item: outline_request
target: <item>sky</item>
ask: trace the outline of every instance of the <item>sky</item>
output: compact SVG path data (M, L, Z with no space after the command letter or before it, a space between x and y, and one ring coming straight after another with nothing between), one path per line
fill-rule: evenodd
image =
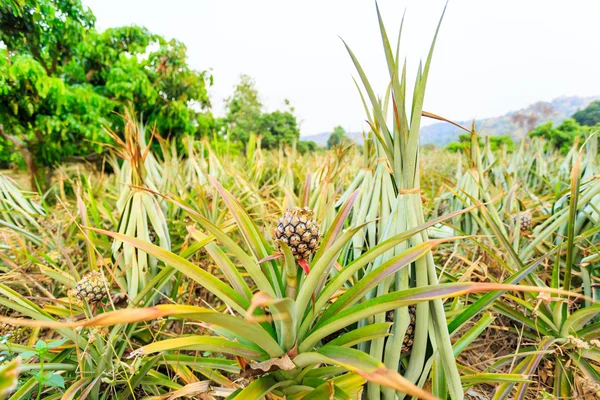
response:
M224 114L224 99L230 96L242 73L254 78L266 111L285 109L284 100L289 99L301 124L301 136L307 136L330 131L339 124L351 133L366 129L364 109L352 78L358 76L340 38L347 42L360 61L377 93L383 96L389 81L379 32L374 0L168 0L82 0L96 15L98 29L135 24L143 26L165 37L178 39L188 47L189 64L195 69L212 71L215 83L209 90L214 114ZM600 23L600 0L450 0L435 50L423 109L456 121L501 115L539 101L548 101L563 95L600 96ZM408 64L408 81L412 82L420 60L426 58L436 26L446 0L378 0L389 37L395 40L402 15L407 10L400 51Z

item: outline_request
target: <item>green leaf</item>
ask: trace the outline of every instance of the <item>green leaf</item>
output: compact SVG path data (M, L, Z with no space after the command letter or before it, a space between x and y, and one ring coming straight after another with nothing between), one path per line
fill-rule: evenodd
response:
M61 375L55 374L51 375L45 379L45 385L51 387L55 387L64 388L65 383L64 379Z
M63 339L59 340L53 341L47 344L48 349L51 349L62 346L65 343L69 341L69 339Z
M217 353L222 353L240 356L250 359L259 359L265 355L255 350L256 349L229 340L217 337L192 335L174 339L170 339L154 342L138 349L135 353L141 355L174 350L186 350L209 351Z
M37 341L35 347L38 352L38 353L43 351L47 349L48 349L48 345L42 340L41 339Z
M272 392L276 388L295 383L295 381L285 381L279 382L275 381L274 377L271 374L254 381L244 389L233 397L230 399L236 400L257 399L261 399L266 395Z
M436 398L429 393L411 383L395 371L387 369L384 364L372 357L358 350L335 346L324 346L316 352L303 353L299 355L294 359L294 363L302 368L308 366L322 363L327 364L338 365L358 374L367 380L419 398L430 400L436 400Z
M491 313L485 313L479 320L476 324L472 327L455 342L452 347L453 347L454 356L457 357L466 348L493 322L495 318Z
M392 324L391 322L386 322L382 323L376 323L355 329L334 339L325 345L341 346L344 347L351 347L357 344L375 339L376 338L385 337L389 335L389 330Z
M211 274L187 260L175 254L160 247L142 240L124 234L88 227L87 228L114 238L122 242L127 243L154 256L168 265L178 270L187 276L193 279L235 310L243 314L249 305L249 301L229 286Z
M438 244L444 241L433 241L426 242L410 248L395 256L377 268L370 272L355 284L331 305L323 315L319 321L317 327L321 326L332 316L357 302L371 289L387 278L393 275L399 270L422 257Z
M38 355L38 352L36 351L26 351L21 353L20 352L20 357L24 360Z

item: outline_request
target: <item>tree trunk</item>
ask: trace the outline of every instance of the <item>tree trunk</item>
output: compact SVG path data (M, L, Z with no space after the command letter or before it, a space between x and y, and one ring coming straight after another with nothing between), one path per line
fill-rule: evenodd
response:
M45 177L45 173L42 177L45 179L40 180L40 172L40 168L35 161L32 153L27 146L25 142L13 135L10 135L5 132L2 124L0 124L0 135L11 142L20 152L25 162L30 174L31 191L38 192L38 183L40 186L40 188L45 188L47 184Z

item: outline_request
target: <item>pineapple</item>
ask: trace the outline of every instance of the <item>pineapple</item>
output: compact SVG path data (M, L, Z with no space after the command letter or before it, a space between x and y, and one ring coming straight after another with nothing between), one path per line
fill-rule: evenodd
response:
M526 213L521 213L518 215L514 215L512 221L514 226L517 226L518 219L520 215L520 218L519 227L522 232L528 231L531 229L532 225L532 218L530 214Z
M4 344L9 341L12 344L25 344L31 335L30 329L23 327L17 327L17 326L2 322L0 325L0 344Z
M287 210L280 219L278 224L274 231L274 236L288 245L294 256L297 260L308 260L309 257L316 252L321 237L319 233L319 225L314 218L314 212L306 207L301 209L297 207L293 211Z
M148 225L148 233L149 239L152 244L158 245L159 241L158 234L157 234L155 229L154 229L153 225L149 224Z
M414 333L416 313L416 306L411 304L408 308L410 318L410 322L408 327L407 327L401 351L404 353L410 351L412 347L414 340ZM386 319L389 323L394 321L394 311L388 311L386 314Z
M83 300L85 299L89 304L97 304L109 296L106 289L107 283L105 279L101 273L97 271L93 271L83 276L83 277L77 284L75 290L75 294L78 299Z
M59 266L62 262L62 255L57 251L56 250L52 250L46 254L47 258L48 258ZM48 267L51 267L52 265L45 257L42 261L42 264Z

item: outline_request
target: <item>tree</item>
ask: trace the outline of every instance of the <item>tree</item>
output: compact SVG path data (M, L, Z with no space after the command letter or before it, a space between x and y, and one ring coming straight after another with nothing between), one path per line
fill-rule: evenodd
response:
M260 118L259 131L262 137L262 147L269 149L275 148L282 144L292 145L300 136L300 132L297 125L296 117L290 111L273 111L275 112L262 114Z
M491 151L495 151L504 147L506 147L507 152L512 152L514 149L514 143L513 138L509 135L498 135L496 136L489 136L489 140Z
M600 100L591 103L584 109L576 112L572 117L575 121L581 125L586 126L597 126L600 122Z
M230 139L245 146L252 134L261 135L261 147L269 149L276 148L281 144L290 145L298 139L300 135L298 123L293 108L288 100L284 101L289 111L277 110L273 112L263 112L263 107L259 99L259 93L255 86L255 82L249 75L241 75L240 82L236 85L233 95L226 100L227 114L224 120Z
M38 183L44 185L49 179L49 174L44 174L43 163L55 163L67 154L79 151L88 151L98 145L93 142L98 140L102 124L106 122L102 115L110 111L111 103L85 86L67 86L60 78L62 65L72 59L76 45L95 21L92 13L78 2L63 0L52 1L40 0L27 0L20 2L3 2L0 6L0 40L6 48L0 59L0 131L5 149L13 147L19 151L31 173L33 188Z
M302 140L297 142L297 149L300 154L304 154L308 152L312 152L316 151L320 148L319 147L317 143L313 141L302 141Z
M260 131L262 108L257 89L256 89L254 80L249 75L241 75L240 82L236 85L233 95L226 99L227 114L225 120L228 127L228 133L230 138L234 141L240 142L245 144L252 133L258 134Z
M488 136L491 151L496 151L506 146L507 151L512 152L514 149L514 141L510 135L500 135L496 136ZM447 150L451 152L456 152L468 149L471 147L471 136L466 133L460 133L459 136L458 141L450 142L446 147ZM478 142L480 146L484 146L484 142L481 136L478 137Z
M333 131L329 137L327 141L327 146L328 148L332 148L342 143L347 137L346 133L343 127L341 126L336 126Z
M553 127L553 123L549 122L541 125L529 133L529 137L542 137L549 141L550 145L566 154L572 146L575 141L578 137L586 135L588 131L586 127L579 125L576 120L569 118L562 121L560 125L556 127Z
M66 0L22 0L4 2L0 3L0 40L6 46L8 57L15 53L28 53L42 66L48 75L54 75L60 66L68 62L72 56L77 44L81 42L86 30L92 28L95 22L95 18L89 8L83 6L80 1Z
M212 76L204 71L195 71L188 66L185 45L174 40L169 41L142 28L135 26L108 29L101 34L93 29L95 19L90 10L82 6L80 0L21 0L0 3L0 41L6 48L0 59L0 146L4 149L13 147L19 150L32 175L32 183L47 184L54 166L66 160L85 157L102 152L103 148L98 144L111 140L103 129L107 125L117 132L122 126L122 121L118 114L122 114L125 107L131 107L147 126L155 127L164 135L178 137L206 130L199 124L212 120L199 118L200 111L210 107L206 86L212 84Z
M135 26L108 29L101 33L91 30L87 33L85 41L80 44L79 49L68 68L68 78L71 83L92 84L98 92L123 104L131 104L136 114L142 116L144 124L155 128L162 134L177 138L194 133L198 130L196 120L198 109L203 110L209 108L210 104L206 87L212 84L212 76L205 71L194 71L187 63L186 46L175 40L167 41L143 28ZM112 122L119 124L120 120Z

